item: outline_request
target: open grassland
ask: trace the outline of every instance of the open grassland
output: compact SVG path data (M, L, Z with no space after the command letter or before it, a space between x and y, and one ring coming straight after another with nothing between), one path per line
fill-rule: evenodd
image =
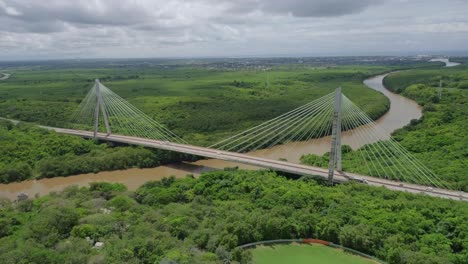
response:
M304 264L336 264L340 263L353 264L371 264L376 262L358 256L349 254L339 250L322 245L277 245L275 246L264 246L256 248L252 251L253 259L253 263L258 264L281 264L285 263Z

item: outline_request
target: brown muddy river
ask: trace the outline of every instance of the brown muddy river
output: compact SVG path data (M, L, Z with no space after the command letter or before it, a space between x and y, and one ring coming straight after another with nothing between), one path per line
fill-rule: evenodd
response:
M63 177L57 177L49 179L31 180L16 183L4 184L0 184L0 197L15 199L17 194L22 192L28 194L30 197L36 195L44 195L50 192L63 190L65 187L73 185L82 186L86 186L91 182L99 181L123 183L127 186L129 190L134 190L144 183L148 181L160 179L166 176L173 175L177 177L182 177L188 174L198 175L203 172L215 169L219 169L236 166L247 169L255 169L255 167L226 161L210 159L189 163L176 163L168 165L145 169L132 169L117 171L94 173ZM365 80L364 84L371 88L381 92L389 98L391 103L390 110L376 122L381 128L389 133L408 124L413 119L417 119L421 117L421 107L413 101L399 95L392 93L385 89L382 82L385 75L379 75ZM324 137L324 138L311 140L304 142L289 143L262 150L256 151L251 154L274 159L284 158L291 162L298 162L300 157L307 153L322 154L330 150L330 137ZM367 127L362 127L348 131L342 133L342 143L349 145L355 149L365 144L377 141L380 138L368 138L365 140L360 135L366 132ZM294 153L287 151L294 147Z

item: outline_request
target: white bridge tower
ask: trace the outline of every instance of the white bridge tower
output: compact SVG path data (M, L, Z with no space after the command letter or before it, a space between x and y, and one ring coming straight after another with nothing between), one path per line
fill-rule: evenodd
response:
M341 115L342 109L341 111L342 98L341 87L338 87L335 91L335 98L333 119L331 141L331 147L329 164L328 181L329 185L333 185L333 180L335 168L338 172L342 170L341 135Z
M110 127L107 113L104 100L103 100L100 88L100 84L99 79L96 79L94 88L96 92L96 104L94 118L95 123L94 124L94 138L96 138L98 133L100 112L102 112L103 117L107 133L107 136L111 134L111 130Z

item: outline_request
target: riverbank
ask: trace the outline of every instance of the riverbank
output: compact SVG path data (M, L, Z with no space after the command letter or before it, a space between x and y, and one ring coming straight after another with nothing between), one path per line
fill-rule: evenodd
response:
M439 58L437 59L431 59L430 62L441 62L445 63L445 67L454 67L459 65L462 63L455 62L451 62L450 59L446 58Z
M417 102L424 107L424 118L400 130L394 135L397 140L421 162L442 179L444 183L454 189L468 192L468 177L466 151L468 144L466 116L468 109L468 75L467 66L463 64L457 67L444 67L440 69L417 69L396 73L385 78L385 83L389 89Z
M238 246L265 240L288 239L302 237L313 237L321 240L330 241L388 262L401 259L430 259L437 263L464 263L464 248L453 248L447 245L460 243L466 237L468 216L466 203L372 187L361 184L342 184L331 188L306 180L290 180L273 172L263 171L231 171L212 171L198 178L170 179L146 184L135 191L129 191L119 184L97 183L87 188L68 188L63 192L35 199L11 203L2 200L0 259L17 259L29 263L87 263L95 261L97 252L93 247L99 242L98 260L105 258L113 263L158 263L164 259L182 260L188 263L206 263L232 256L231 260L251 262L250 251L240 250ZM448 220L451 228L442 228ZM347 259L338 260L338 263L349 263ZM395 244L400 237L407 238ZM288 250L283 257L293 253ZM324 256L321 260L327 260L329 256ZM284 263L295 263L285 259Z
M0 184L0 197L4 197L15 200L17 193L26 193L33 196L37 194L41 196L53 191L59 191L71 185L86 186L91 182L95 181L116 182L125 184L130 190L134 190L143 184L148 181L160 179L167 176L183 177L188 174L198 175L204 172L217 169L222 169L226 167L238 167L244 169L259 169L255 167L226 161L211 159L207 159L189 163L175 163L165 166L159 166L154 168L142 169L133 169L125 170L83 174L65 177L57 177L48 179L32 180L7 184ZM413 119L418 119L421 115L421 107L414 102L402 96L387 91L383 85L382 81L387 74L382 74L364 80L365 85L384 94L390 101L390 107L389 111L376 121L380 125L389 133L408 124ZM311 153L321 155L329 151L330 141L330 137L323 137L325 138L316 139L305 142L295 142L276 146L272 148L257 151L251 154L272 159L287 159L288 161L298 163L302 155ZM365 144L374 143L370 141L363 142L359 134L364 133L366 128L357 128L356 130L343 132L343 144L349 145L355 149ZM294 147L294 152L290 151L291 147Z

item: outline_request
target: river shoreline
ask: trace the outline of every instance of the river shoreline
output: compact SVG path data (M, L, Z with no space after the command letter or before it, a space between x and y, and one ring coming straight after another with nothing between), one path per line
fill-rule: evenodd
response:
M75 185L80 187L88 186L90 182L102 181L122 183L126 185L129 190L134 190L146 182L161 179L168 176L183 177L189 174L198 175L204 172L229 167L238 167L242 169L259 169L257 167L225 161L212 159L206 159L193 162L182 162L151 168L141 169L135 168L124 170L83 174L64 177L57 177L45 179L31 180L6 184L0 184L0 197L15 200L18 193L27 193L30 197L37 195L41 196L56 191L60 191L69 186ZM390 101L390 109L375 122L388 132L388 138L391 132L406 125L413 119L419 119L422 114L421 108L416 102L397 94L392 93L383 86L383 78L392 73L387 73L367 78L363 83L367 86L384 94ZM286 159L291 162L298 163L302 155L311 153L321 155L329 151L330 145L330 137L310 140L306 142L295 142L277 146L267 149L256 151L250 154L272 159ZM354 150L365 144L373 143L369 141L362 142L359 136L360 133L365 133L365 128L361 127L350 131L343 132L342 137L343 144L350 145ZM289 151L291 147L295 148L293 153ZM374 142L380 139L375 138Z
M446 58L440 58L436 59L432 59L428 61L433 62L441 62L445 63L445 67L454 67L459 65L462 63L455 62L451 62L450 59Z

